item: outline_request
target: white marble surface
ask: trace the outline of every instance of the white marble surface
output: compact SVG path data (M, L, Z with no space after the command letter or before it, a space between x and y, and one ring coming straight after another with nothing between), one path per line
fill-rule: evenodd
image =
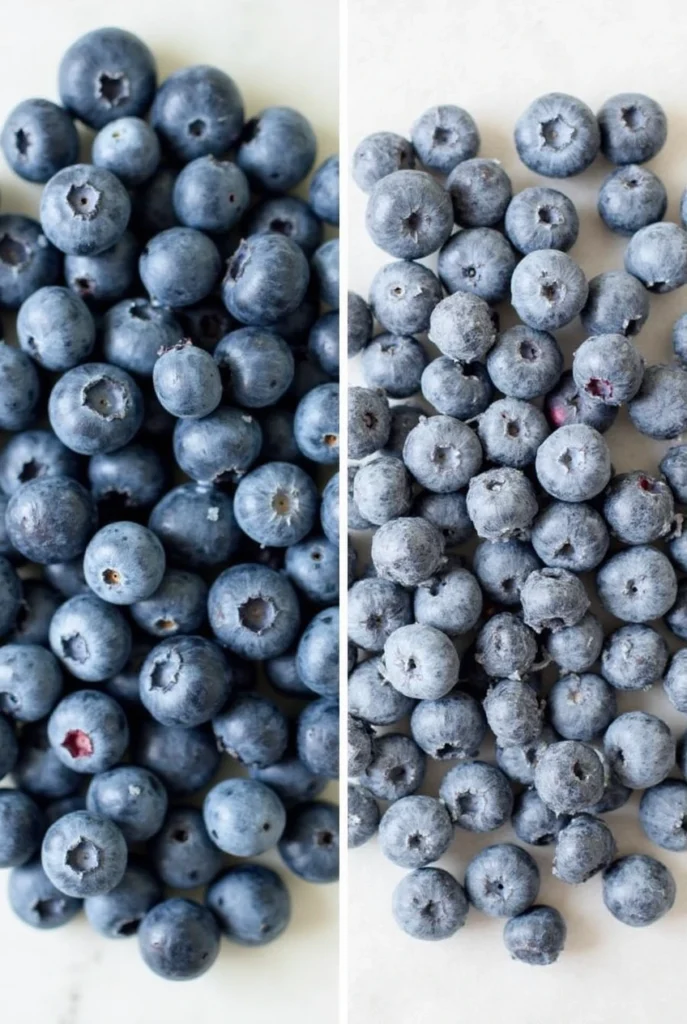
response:
M687 110L684 87L684 43L687 27L687 8L671 0L640 3L635 0L590 0L553 4L541 0L489 1L456 4L453 0L349 0L350 24L348 112L351 151L364 135L383 128L407 134L414 118L434 103L456 103L467 108L477 120L483 137L481 155L500 158L518 190L539 180L517 161L511 131L516 118L534 97L553 90L577 94L596 110L609 95L626 90L647 91L665 106L670 121L667 147L650 166L663 178L670 195L668 219L677 219L679 197L687 182ZM471 911L467 927L447 942L422 944L405 937L390 918L391 891L404 872L383 859L375 841L351 854L349 865L349 1017L354 1024L434 1024L438 1021L507 1021L513 1024L643 1024L651 1019L674 1024L684 1018L682 977L687 919L687 856L653 849L637 828L635 801L609 817L621 852L650 851L670 866L678 882L678 899L674 910L650 929L634 930L617 923L602 905L600 879L573 890L550 877L551 847L534 851L542 870L541 901L556 904L568 920L569 936L566 952L555 967L535 969L510 961L501 943L502 924ZM574 199L581 216L581 238L572 251L590 277L602 270L621 267L624 244L604 228L596 213L596 192L608 166L600 159L585 176L556 184ZM364 231L365 196L350 185L350 287L366 295L372 273L389 258L376 250ZM687 291L683 290L651 299L652 313L637 345L649 361L670 359L670 327L687 308ZM629 430L624 412L608 435L616 469L655 468L663 447ZM677 736L687 727L687 719L672 709L660 688L646 696L620 698L621 710L642 706L666 717ZM468 859L487 840L462 832L440 863L461 878ZM582 335L579 323L561 332L567 364ZM488 837L495 841L512 838L509 828ZM437 775L432 774L425 791L436 792Z
M289 878L295 913L288 935L273 945L255 951L225 944L213 971L190 984L174 985L152 976L138 956L135 940L110 943L94 934L82 919L53 934L34 931L13 916L0 892L0 1020L14 1024L186 1024L190 1021L213 1020L251 1024L293 1023L306 1019L333 1020L337 984L338 886L311 886ZM236 78L251 114L268 104L293 105L311 118L320 142L319 159L337 150L338 131L337 0L293 0L288 5L276 0L203 0L199 3L123 0L113 5L94 4L88 0L28 0L20 4L4 5L0 70L0 120L18 101L34 95L55 99L58 60L69 44L83 32L112 23L140 34L157 55L161 77L182 66L197 63L215 64ZM2 161L0 187L2 212L36 213L40 189L13 176ZM279 857L268 854L264 861L279 867Z

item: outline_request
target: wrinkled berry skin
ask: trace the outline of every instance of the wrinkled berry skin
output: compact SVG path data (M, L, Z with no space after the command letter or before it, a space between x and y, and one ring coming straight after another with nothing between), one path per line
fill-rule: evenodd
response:
M561 93L551 93L534 100L517 122L515 129L515 144L521 160L530 170L548 177L565 178L581 173L595 160L601 143L599 127L596 118L588 106L575 97Z
M606 823L586 812L575 816L568 822L563 825L557 836L553 873L560 881L575 885L583 883L607 867L616 855L616 844L612 833Z
M520 746L532 743L542 731L542 709L535 690L527 682L506 679L499 682L488 691L483 703L484 709L489 726L501 747Z
M449 193L426 172L409 170L398 170L380 179L371 190L366 213L366 224L367 230L374 243L394 257L402 259L418 259L438 250L448 238L453 224L453 209Z
M377 739L373 749L373 758L365 772L360 776L360 781L377 799L388 801L392 803L417 791L423 783L426 767L426 756L409 736L398 733L387 733Z
M672 874L662 863L647 855L635 854L618 859L607 868L603 877L603 897L605 905L620 922L635 927L647 926L658 920L671 909L675 901L676 887Z
M541 755L534 772L534 785L541 799L557 814L574 814L584 810L599 800L604 792L604 767L599 754L593 747L578 741L565 740L552 743Z
M412 938L433 941L449 938L465 924L468 911L468 902L462 887L449 873L440 868L424 867L416 870L405 876L394 889L392 900L392 912L396 922L402 930Z
M234 81L219 69L205 65L197 65L176 71L164 81L157 91L151 112L151 122L167 147L184 163L206 155L222 157L238 139L243 126L244 114L242 97Z
M389 680L396 689L406 696L418 699L437 699L446 695L456 684L458 678L459 658L449 637L434 627L418 623L401 627L392 634L386 642L384 650L384 661Z
M76 128L71 118L64 109L45 99L30 99L20 103L12 110L4 124L0 141L6 160L14 172L27 181L44 183L58 171L77 161L79 141Z
M352 849L363 845L371 839L378 830L380 818L380 809L374 797L362 786L349 783L348 788L348 848Z
M656 155L664 145L667 135L667 121L665 113L657 102L640 93L623 93L612 97L603 104L597 116L601 135L601 151L610 162L618 165L641 164Z
M591 398L583 391L579 390L572 377L572 370L564 371L556 387L545 396L545 413L549 422L553 428L582 424L592 427L601 433L606 432L614 424L619 408L606 405Z
M601 661L601 673L617 690L646 690L662 677L668 662L669 654L667 645L662 636L649 626L641 624L634 624L621 627L608 635L605 640Z
M510 783L504 773L497 767L480 761L471 761L451 767L442 780L439 790L440 799L446 807L450 820L459 827L473 832L489 832L501 827L510 818L513 808L513 793Z
M587 612L578 623L549 634L546 641L547 652L556 663L561 671L577 673L584 672L591 668L598 659L603 646L604 634L602 624L592 613Z
M604 516L612 532L625 544L649 544L669 534L673 524L675 508L672 492L664 481L639 471L614 476L604 496Z
M478 703L467 694L458 692L438 700L423 700L418 703L413 711L410 723L411 733L415 741L425 752L436 760L461 759L476 756L486 733L486 723L484 714Z
M118 28L102 28L85 34L73 43L63 56L59 69L58 86L63 105L79 119L94 129L98 129L116 118L128 116L144 116L153 100L156 84L156 65L152 53L137 36Z

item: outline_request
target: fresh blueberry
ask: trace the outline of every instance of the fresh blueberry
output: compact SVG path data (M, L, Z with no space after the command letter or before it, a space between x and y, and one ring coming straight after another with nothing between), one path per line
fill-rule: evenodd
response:
M0 217L0 304L4 309L16 310L38 289L59 284L62 271L62 259L60 253L46 239L41 224L27 217L11 214L5 214Z
M677 438L687 429L687 368L680 366L659 365L647 366L639 391L628 407L631 421L639 432L654 439L661 440Z
M313 280L317 285L321 302L333 309L339 309L339 265L340 261L339 254L339 239L335 238L321 244L312 256L311 267Z
M362 140L355 149L352 160L353 176L356 183L364 192L370 193L379 180L397 171L415 169L415 154L412 144L405 138L395 133L386 131L371 134Z
M8 892L8 900L11 908L20 920L33 927L44 930L56 928L66 924L78 914L81 908L81 900L67 896L54 886L45 873L38 858L13 869L9 875Z
M84 910L90 925L97 932L106 937L115 939L128 937L136 933L141 921L150 909L160 902L162 891L158 881L147 869L135 864L129 864L120 883L108 892L89 897L84 902Z
M106 169L87 164L77 163L58 172L47 183L42 194L40 215L43 231L51 243L63 253L78 256L94 256L112 248L123 235L130 218L131 202L125 187L116 176Z
M522 541L512 539L503 541L484 541L478 545L474 552L472 569L486 595L502 605L519 605L521 589L528 575L533 571L540 568L541 563L530 546Z
M605 102L598 113L598 120L601 136L601 151L610 162L620 165L642 163L656 155L664 145L667 133L667 122L665 113L659 104L647 96L637 93L624 93L614 96Z
M223 483L240 478L251 466L259 455L262 442L262 436L259 424L251 415L239 409L221 406L212 413L200 419L178 420L174 434L174 451L178 466L198 483Z
M426 172L410 170L398 170L380 178L372 187L366 213L366 225L373 242L391 255L401 259L417 259L437 251L446 241L450 233L453 221L453 212L450 194Z
M232 498L215 487L190 483L174 488L164 495L152 511L149 520L149 528L160 538L167 553L168 559L192 569L201 569L205 567L225 563L236 550L241 534L234 517Z
M88 545L84 557L84 574L87 582L97 596L113 604L129 605L150 597L162 582L165 570L165 558L163 546L156 535L145 527L133 522L117 522L104 527L96 533Z
M300 624L300 614L296 594L288 579L267 567L255 564L244 564L224 570L211 587L208 602L208 614L211 626L219 641L233 652L251 660L262 660L282 654L290 648L297 636Z
M528 909L534 902L538 894L540 881L539 869L531 856L522 848L510 843L501 843L486 847L473 857L466 868L465 887L469 901L481 912L494 917L512 917Z
M13 171L27 181L45 183L59 170L77 161L79 142L76 128L72 119L63 108L46 99L29 99L20 103L12 110L4 124L0 141L6 160Z
M339 704L335 701L324 697L307 705L299 715L297 727L297 749L299 758L312 773L323 778L337 778L339 774Z
M133 203L133 219L142 240L147 240L155 235L178 225L173 205L173 191L178 172L177 168L162 166L154 175L137 190Z
M29 861L39 847L45 826L44 817L36 803L26 794L18 790L2 789L0 793L0 867L4 868L21 866Z
M338 807L325 801L312 801L296 805L289 813L283 835L279 843L279 852L287 868L303 880L314 883L327 883L337 881L339 874L339 818Z
M308 197L311 208L319 218L329 224L339 226L339 180L340 172L338 155L334 155L327 158L315 171L310 183Z
M553 428L579 424L583 424L593 428L602 433L608 430L614 423L618 413L618 407L607 405L592 398L583 391L579 390L573 379L572 371L568 370L563 373L558 384L545 396L544 411Z
M155 872L164 885L177 889L187 889L209 884L217 875L223 863L221 852L213 842L207 832L201 811L190 807L174 807L169 813L158 829L152 844L151 857Z
M68 371L57 382L51 391L48 411L52 428L62 442L74 452L89 455L111 452L129 443L141 425L143 417L142 395L138 386L128 374L117 367L101 363L81 364Z
M311 329L308 338L308 354L313 363L334 380L339 378L339 314L338 309L323 314L315 323Z
M662 783L675 764L675 742L666 723L655 716L642 711L630 711L619 715L611 724L604 735L603 747L611 769L619 781L635 789L644 788Z
M0 455L0 486L6 495L12 495L25 483L38 478L55 477L79 477L79 459L71 452L48 430L28 430L16 434L8 440Z
M250 693L239 695L223 710L213 718L212 726L219 749L225 751L244 765L262 768L277 762L285 753L288 741L288 727L286 718L275 704L263 697Z
M195 633L204 623L206 616L206 606L208 589L203 579L197 574L174 569L170 569L165 573L159 586L149 597L135 602L131 608L132 616L137 625L153 636L164 637L175 635L179 633L190 634Z
M139 254L139 244L132 234L126 231L115 245L96 255L80 256L69 255L64 258L64 275L69 288L82 298L95 302L113 302L119 300L132 291L137 280L137 266Z
M339 462L339 385L334 383L320 385L307 393L300 401L297 408L294 423L294 431L297 443L304 456L319 464L329 465Z
M244 114L242 97L234 81L226 74L217 68L205 65L196 65L179 70L168 77L158 89L151 111L152 125L161 136L165 144L182 163L207 155L221 157L237 142L243 127Z
M565 178L581 173L595 160L600 147L600 132L596 117L586 104L573 96L555 92L544 95L533 101L517 121L515 129L515 142L519 157L531 171L548 177Z
M603 626L593 613L587 612L578 623L549 634L546 641L546 648L549 655L556 663L561 671L576 673L584 672L591 668L600 656L604 639Z
M124 299L111 307L105 314L102 327L103 350L108 362L137 375L150 376L161 349L167 349L179 343L182 338L182 330L176 319L169 311L152 305L147 299Z
M48 742L46 725L44 720L39 723L27 726L23 729L21 747L13 775L17 784L23 790L38 798L45 799L60 799L71 796L79 786L83 778L61 762Z
M250 202L250 191L248 182L242 170L230 161L218 159L211 155L197 158L186 165L179 174L174 184L173 199L175 213L180 223L187 227L214 234L226 233L235 227L246 212Z
M124 876L127 863L127 851L125 839L118 827L107 818L85 811L76 811L63 816L48 829L43 841L41 856L43 869L53 885L67 896L82 898L109 892L119 884Z
M222 298L229 312L242 323L255 326L275 324L280 318L294 312L304 299L308 285L310 273L307 260L301 248L291 239L279 234L255 234L242 241L228 262L226 274L222 283Z
M155 235L142 251L139 263L139 271L142 281L154 304L163 306L184 307L190 306L204 299L213 289L218 279L221 269L220 255L213 241L201 232L189 227L174 227Z
M4 779L15 767L17 762L19 750L18 741L14 726L9 720L0 714L0 780Z
M603 898L606 906L617 920L633 927L641 927L652 924L666 914L674 905L676 888L672 874L662 863L647 855L635 854L614 861L605 871L603 877Z
M227 334L217 345L214 352L214 358L223 381L226 400L247 408L260 408L273 405L282 397L291 384L294 373L294 360L290 349L280 336L273 330L255 327L246 327Z
M597 590L603 606L618 618L626 622L647 622L665 615L674 604L677 594L677 583L674 570L669 560L662 552L647 546L637 545L613 555L606 561L597 574L596 581Z
M265 784L275 791L286 808L303 801L315 799L324 789L327 783L326 779L313 773L298 757L288 752L283 758L263 768L250 768L250 777Z
M379 827L379 844L382 853L397 866L412 869L423 867L439 859L452 842L454 830L448 813L441 800L426 796L407 796L393 803L382 816Z
M62 698L53 711L48 722L48 736L50 744L60 760L69 768L80 773L93 774L107 771L121 760L127 748L129 740L129 730L126 717L120 705L107 694L94 690L77 690Z
M574 245L579 233L579 218L573 202L558 190L542 186L528 187L515 195L508 205L505 215L505 233L514 248L524 255L539 249L557 249L566 252Z
M177 344L160 355L153 368L153 383L156 395L164 409L179 418L202 417L214 412L222 397L222 384L219 371L212 355L186 341Z
M35 291L25 299L20 308L17 323L18 340L22 349L38 363L49 370L62 371L70 369L86 359L93 349L96 333L93 317L82 299L68 289L60 286L46 286Z
M274 191L285 191L294 187L304 179L312 168L316 153L316 138L309 121L300 113L288 107L275 106L264 109L260 114L245 123L237 154L238 164L249 177L262 187Z
M230 694L232 685L230 667L218 645L201 637L180 635L163 641L152 650L144 662L140 675L141 700L153 717L163 725L193 727L208 721L223 707Z
M154 973L167 980L184 981L199 977L211 968L219 953L220 943L220 932L215 916L207 909L192 901L179 898L171 898L157 904L145 915L138 928L139 947L143 961Z
M256 234L283 234L299 245L307 256L311 256L322 242L323 234L322 224L309 205L298 197L287 195L269 195L251 209L242 227L244 234L248 236Z
M605 679L617 690L642 690L647 689L663 676L669 657L668 648L662 636L649 626L640 624L634 624L621 627L608 635L605 641L601 661L601 672Z
M131 632L128 624L119 610L91 594L82 594L67 600L56 612L51 622L49 638L52 650L74 677L89 682L99 682L112 676L122 669L128 660L131 648Z
M314 536L293 545L286 551L285 571L293 583L311 600L317 604L332 604L338 600L339 592L338 570L339 564L338 548L323 537Z
M22 584L10 562L5 557L0 557L0 636L6 635L15 626L21 606L22 596Z
M210 886L207 896L207 904L218 920L222 931L230 940L246 946L260 946L272 941L282 934L290 921L291 911L289 892L281 878L273 870L258 864L247 864L233 866Z
M148 840L160 831L167 809L167 792L159 780L149 769L133 766L124 766L97 773L90 783L87 795L87 809L115 822L128 842L138 842Z
M666 222L651 224L638 230L631 238L625 253L625 270L640 280L650 292L662 294L672 291L682 286L687 280L687 232L677 224Z
M449 873L440 868L422 867L403 877L394 890L392 902L392 913L400 928L413 938L433 941L449 938L464 925L468 911L468 903L463 888Z
M211 733L199 728L168 727L149 719L143 725L138 734L135 755L135 762L147 768L160 778L169 792L175 795L193 793L205 788L211 781L218 767L220 756Z
M502 680L489 690L483 703L484 709L489 726L501 747L530 745L540 735L542 728L542 707L535 691L529 683L518 680Z
M509 293L511 279L516 265L516 255L508 241L500 232L491 228L473 228L459 231L451 236L441 249L438 261L438 273L443 286L449 293L462 292L470 293L491 304L503 301Z
M463 160L452 169L445 185L452 199L455 222L465 228L488 227L495 226L503 219L512 196L512 186L509 176L497 160L480 158Z
M0 711L19 722L33 722L46 717L53 709L62 693L63 679L59 663L52 653L41 646L31 644L6 643L0 650Z
M315 485L310 476L297 466L288 463L268 462L249 473L240 480L234 499L234 510L238 524L245 533L262 545L285 547L298 542L312 530L316 520L318 495Z
M128 187L138 186L152 178L159 166L161 155L159 140L154 130L142 118L128 116L111 121L99 131L93 142L92 156L94 164L113 173Z
M161 459L153 449L137 444L132 444L115 452L95 455L89 460L88 473L91 492L99 507L101 522L103 517L120 519L122 515L135 516L141 511L151 506L160 499L165 488L166 474Z
M598 201L598 213L608 228L620 234L630 236L642 228L663 220L667 207L667 192L661 180L649 169L630 164L619 168L611 173L604 181L599 192Z
M11 544L29 560L42 564L55 563L73 559L83 552L96 525L97 513L92 497L79 483L65 476L47 476L43 475L20 485L10 498L6 513L6 527Z
M220 850L238 856L254 856L274 847L279 841L284 831L286 816L283 805L276 794L265 785L255 780L239 779L229 779L214 786L205 798L203 809L204 821L210 836Z
M584 424L571 424L558 428L543 442L538 451L535 462L537 477L543 488L553 497L563 501L587 501L600 493L609 481L611 474L610 453L605 440L597 430Z

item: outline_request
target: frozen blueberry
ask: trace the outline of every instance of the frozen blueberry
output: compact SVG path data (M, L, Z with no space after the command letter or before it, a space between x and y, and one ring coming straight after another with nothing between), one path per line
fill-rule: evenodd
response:
M467 512L466 497L464 493L456 492L445 494L435 494L431 492L423 492L415 502L415 512L440 530L446 545L449 549L461 544L472 536L473 532L472 523Z
M664 481L639 471L634 471L613 478L604 497L604 516L613 533L625 544L645 544L658 540L669 532L673 524L675 510L672 492Z
M612 97L604 103L597 116L601 135L601 150L610 162L621 165L645 162L657 154L665 143L667 132L667 120L664 111L656 101L640 93L623 93Z
M394 398L406 398L418 392L423 371L427 364L427 357L421 344L414 338L402 335L380 334L374 338L363 351L361 364L365 384L371 388L377 388Z
M384 672L381 658L372 658L359 664L351 674L348 681L348 701L350 713L373 725L389 725L397 723L412 711L415 701L395 689Z
M460 421L448 416L432 416L423 420L408 434L403 451L403 459L408 469L418 482L435 493L445 493L455 491L465 486L478 471L482 460L482 452L480 442L472 430Z
M378 456L361 466L355 476L353 494L357 509L367 521L376 525L380 525L394 518L407 514L412 503L411 485L409 476L402 462L393 456Z
M513 272L511 286L511 302L521 320L533 329L547 331L559 329L574 320L586 303L588 295L588 286L583 271L567 254L556 250L537 250L526 255Z
M503 218L512 196L512 188L509 176L497 160L481 158L473 158L461 162L454 167L447 179L446 186L451 197L456 223L465 228L490 227L498 224Z
M414 793L422 784L425 775L426 761L425 754L410 737L397 733L388 733L376 739L373 749L373 760L360 778L360 782L378 799L393 802Z
M540 397L552 389L560 378L563 367L563 355L554 337L545 331L535 330L522 326L516 326L503 332L487 357L487 368L494 385L505 394L518 399L528 400Z
M601 676L590 673L579 675L573 674L561 676L552 686L548 696L547 709L552 726L561 737L568 740L590 741L603 733L616 715L617 705L615 691Z
M423 396L439 413L466 421L477 417L487 409L493 395L493 386L484 365L478 362L464 363L445 355L431 361L422 374L420 385ZM393 416L397 407L391 410Z
M100 772L94 776L90 783L87 794L87 809L115 822L128 842L136 842L148 840L159 832L166 814L168 800L166 790L158 778L146 768L126 765Z
M464 362L468 362L483 360L496 341L496 328L489 307L485 301L478 296L465 291L457 291L437 303L431 313L429 331L430 339L446 357Z
M431 577L443 563L444 540L440 531L428 521L417 517L401 517L384 524L375 532L372 542L372 560L379 577L410 587L418 585Z
M335 882L339 876L339 808L327 801L311 801L296 805L289 813L283 835L279 843L279 852L287 868L297 876L308 882L321 884Z
M384 447L388 441L391 424L391 414L386 396L376 390L359 387L351 387L348 392L348 453L350 459L361 459Z
M601 433L607 431L614 423L618 413L618 407L607 405L592 398L583 391L579 390L573 379L572 371L568 370L563 373L558 384L545 398L544 411L553 428L571 425L582 424L592 427Z
M591 506L581 502L558 501L552 503L537 516L532 527L531 537L532 547L547 567L564 569L580 573L595 568L603 561L609 546L609 536L607 527L601 515Z
M25 864L15 868L10 872L8 886L8 898L10 906L16 915L25 923L37 928L45 930L56 928L66 924L76 916L81 908L81 900L67 896L54 886L45 873L39 859L35 859Z
M534 788L527 788L516 797L512 818L512 825L518 839L531 845L541 846L550 844L555 841L557 835L566 823L567 819L563 816L556 813L544 803Z
M347 765L349 778L356 778L366 769L372 760L373 740L373 733L371 727L360 719L355 718L349 714L347 718Z
M605 641L601 662L601 672L608 682L618 690L640 690L647 689L662 677L668 662L668 648L662 636L649 626L638 624L633 624L619 628L609 635Z
M378 830L380 818L380 809L375 799L369 791L362 786L348 784L348 818L347 825L349 849L364 845Z
M527 188L515 195L508 205L505 215L505 232L513 247L524 255L539 249L557 249L567 252L574 244L579 234L579 218L573 202L565 195L559 191L548 187L536 186Z
M29 795L20 790L2 789L0 793L0 867L4 868L21 866L31 859L38 848L45 828L43 813Z
M439 254L438 275L448 293L463 292L471 293L492 304L503 301L509 293L511 279L517 262L516 255L508 241L499 231L491 228L469 228L453 234L443 246Z
M372 578L361 580L354 583L348 594L348 633L351 640L365 650L378 652L382 650L387 638L400 626L409 624L412 620L412 604L410 595L399 585L389 580Z
M498 767L479 761L473 761L451 767L442 780L439 790L440 798L446 806L451 819L458 827L475 832L489 832L501 827L510 817L513 807L513 794L509 781Z
M416 588L414 599L414 613L416 622L432 626L452 636L466 633L473 629L480 618L483 603L481 590L475 577L467 570L459 566L447 566Z
M436 760L448 760L475 757L486 734L485 717L478 703L467 694L458 692L437 700L422 700L416 706L411 716L410 727L413 738L420 748Z
M237 153L237 162L244 172L261 187L275 191L285 191L294 187L305 178L314 164L317 144L315 135L309 121L299 112L288 107L273 106L267 108L244 125Z
M539 758L543 752L556 738L554 732L548 725L544 725L540 733L535 739L523 744L512 744L502 745L497 741L495 752L497 764L511 781L530 787L534 781L534 772Z
M454 105L440 105L429 108L414 122L411 132L413 147L423 165L442 174L448 174L459 164L476 156L480 145L480 137L478 127L469 113L464 109Z
M370 309L364 299L356 292L348 291L348 325L347 350L349 359L361 351L371 338L373 329L373 323Z
M520 746L532 743L541 734L543 709L533 688L529 683L518 680L502 680L489 690L484 700L483 705L489 726L501 747Z
M478 418L478 434L487 459L500 465L520 469L534 461L538 448L550 431L544 414L535 406L519 399L510 397L494 401Z
M59 92L64 106L91 127L97 129L117 118L131 115L144 116L152 102L156 84L156 65L152 53L137 36L118 28L101 28L83 35L71 45L62 58L59 70Z
M541 799L558 814L574 814L586 809L601 798L604 788L604 766L597 751L586 743L569 740L563 740L549 745L540 755L534 773L534 785Z
M667 222L651 224L642 228L632 236L625 252L625 270L639 279L651 293L666 293L677 289L687 281L687 232L677 224Z
M400 260L383 265L375 275L370 286L370 307L376 319L386 331L396 334L410 335L428 331L432 311L442 299L442 289L437 277L431 270L421 264Z
M138 929L139 947L143 961L157 975L167 980L182 981L197 978L210 969L218 955L220 947L220 930L216 919L211 911L193 901L177 898L171 898L157 904L145 915Z
M519 157L531 171L548 177L565 178L581 173L595 160L600 147L600 132L596 117L586 104L573 96L554 92L542 96L532 102L516 123L515 132L515 142Z
M81 256L94 256L114 246L124 234L131 214L131 202L125 187L116 176L106 169L86 164L75 164L56 173L47 183L42 194L40 217L43 230L49 241L63 253Z
M684 712L687 708L687 650L681 649L673 654L663 680L664 689L671 703L679 711ZM661 666L655 665L654 672Z
M445 696L458 682L459 658L453 643L447 635L432 626L417 623L398 628L386 641L384 649L384 661L389 680L398 691L409 697L419 699L435 699Z
M641 385L644 371L644 362L633 343L621 335L600 335L588 339L576 350L573 361L573 377L579 389L594 399L610 405L619 405L629 401L636 395Z
M668 779L655 786L646 789L642 796L639 807L639 821L644 832L651 841L662 848L675 851L687 850L687 831L685 827L685 818L687 814L687 786L682 780Z
M553 631L578 624L589 607L589 600L581 580L572 573L564 569L546 568L531 573L520 592L524 621L539 634L546 628Z
M612 230L622 235L630 236L648 225L661 221L665 214L667 206L667 192L661 180L649 169L630 164L619 168L610 174L604 181L599 192L598 201L598 212L605 224Z
M611 831L603 821L586 813L577 815L563 825L556 838L556 847L552 873L561 881L574 885L583 883L608 866L616 855L616 845Z
M604 736L603 747L611 769L619 781L635 789L656 785L663 781L675 764L675 742L666 723L655 716L642 711L630 711L620 715L611 723Z
M49 828L43 840L41 857L43 869L53 885L67 896L83 898L109 892L122 881L127 863L127 851L125 839L117 826L107 818L87 811L76 811L63 816Z
M217 68L205 65L197 65L179 70L168 77L157 91L151 113L152 124L165 143L183 163L209 154L220 158L237 142L243 127L244 115L242 97L234 81L226 74Z
M74 122L63 108L46 99L29 99L20 103L12 110L4 124L0 140L6 160L13 171L27 181L44 183L58 171L76 162L78 156L79 140Z
M32 722L46 717L51 712L62 692L63 678L59 663L52 653L41 646L31 643L6 643L0 650L0 711L17 721Z
M511 917L522 912L532 905L538 894L540 882L539 870L533 858L522 848L510 843L501 843L486 847L473 857L466 868L465 887L470 902L481 912L494 917Z
M484 541L478 545L473 556L473 570L484 592L493 600L505 605L515 605L519 604L522 585L529 574L540 567L541 563L530 546L522 541L515 540L498 541Z
M310 182L308 196L310 206L317 216L328 224L339 225L339 155L332 155L322 162L315 171Z
M634 854L614 861L605 871L603 877L603 897L605 905L620 922L635 927L642 927L654 923L672 908L675 900L676 887L671 871L660 862L646 855Z
M609 448L601 434L593 428L581 423L561 426L544 440L537 453L535 463L537 478L544 489L553 497L563 501L586 501L598 495L608 483L611 476L611 468Z
M580 315L582 323L589 335L620 334L627 338L635 337L641 330L649 315L649 297L646 290L636 278L624 271L619 270L601 273L590 280L587 301Z
M538 652L537 640L532 630L516 615L507 612L503 612L490 617L478 632L475 644L475 659L489 676L499 679L511 678L518 679L525 677L533 666Z
M638 545L613 555L606 561L597 574L596 583L600 599L608 611L625 622L647 622L665 615L674 604L677 594L677 583L674 570L669 560L662 552L643 545Z
M549 906L537 905L507 921L503 931L504 944L513 959L529 965L545 966L555 963L563 950L567 934L566 924L559 911Z
M227 569L216 579L211 588L208 603L208 615L212 629L222 644L238 655L254 660L274 657L287 651L298 635L300 617L296 593L288 580L267 566L244 564Z
M449 873L440 868L422 867L403 877L394 890L392 904L393 915L400 928L413 938L433 941L449 938L464 925L468 911L468 903L463 888Z
M139 731L135 753L136 762L149 769L162 780L169 792L176 795L196 792L207 786L212 779L219 764L220 756L211 733L199 728L191 729L164 726L153 720L146 720Z
M39 289L26 298L20 307L17 323L18 340L22 349L38 363L49 370L64 371L87 359L93 349L96 331L93 317L82 299L66 288L59 286L48 286Z
M501 541L513 538L526 539L529 535L530 526L537 512L538 506L532 485L520 470L503 466L477 475L471 474L467 497L467 511L478 535L490 541Z
M638 431L646 436L659 440L678 438L687 428L687 368L680 366L659 365L646 367L641 386L636 396L629 404L629 413L633 424Z
M450 234L453 222L453 213L450 195L435 179L425 172L410 170L397 170L379 179L371 189L366 215L366 227L374 243L391 255L401 259L417 259L435 252L444 244Z
M557 664L561 671L579 673L590 669L600 656L604 639L604 633L602 625L595 615L588 611L578 623L549 634L546 641L546 648L549 655Z
M666 478L675 497L679 503L684 504L687 499L687 445L677 445L669 449L659 464L659 468Z
M409 869L423 867L439 859L453 840L453 827L448 812L440 800L426 796L407 796L393 803L382 816L379 827L379 842L382 853L396 865Z

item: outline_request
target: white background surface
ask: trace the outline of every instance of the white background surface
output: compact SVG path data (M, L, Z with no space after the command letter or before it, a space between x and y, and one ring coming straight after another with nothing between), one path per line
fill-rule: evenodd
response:
M661 102L669 115L668 145L651 165L666 184L671 198L667 218L676 220L680 194L687 183L687 109L684 68L687 8L670 0L575 0L570 3L432 0L350 0L348 117L351 149L369 132L387 129L407 135L414 119L430 105L453 102L471 111L483 134L480 155L501 159L517 190L540 181L517 160L512 140L513 123L533 98L551 90L580 95L595 111L608 96L623 91L644 91ZM679 886L675 909L652 928L633 930L615 921L602 905L599 877L573 890L550 877L551 847L534 851L543 873L540 899L561 909L568 923L568 946L557 966L533 968L510 961L501 940L502 923L471 911L465 928L445 943L420 943L403 935L390 917L391 892L404 873L382 857L375 841L351 854L349 863L350 1015L351 1024L436 1024L442 1022L533 1024L645 1024L656 1019L668 1024L684 1020L684 968L687 928L687 855L662 852L640 836L634 802L608 817L622 854L634 851L652 852L672 868ZM581 236L572 253L590 277L604 269L622 268L623 241L612 237L599 220L595 209L598 186L610 168L600 159L583 177L551 184L573 197L581 217ZM364 230L365 195L350 184L350 287L366 296L373 271L389 259L373 247ZM649 362L670 359L670 326L687 307L686 289L669 295L652 298L652 314L637 343ZM608 436L616 471L639 468L655 470L662 447L629 430L623 413ZM461 878L468 859L484 844L513 837L508 828L484 838L460 832L441 864ZM687 718L673 711L660 688L648 697L620 697L620 710L643 706L665 717L678 735L687 727ZM559 333L569 366L573 348L583 338L579 323ZM436 792L436 775L430 781L423 791Z
M338 886L311 886L288 877L295 912L287 935L272 945L252 950L225 943L214 969L193 983L175 984L156 978L140 961L135 940L114 942L98 937L82 918L59 931L39 932L18 921L7 907L4 895L5 878L0 881L0 1019L8 1024L181 1024L209 1019L234 1024L293 1024L307 1020L332 1020L336 1003ZM60 56L74 39L93 28L113 24L139 34L156 54L161 79L183 65L213 63L233 76L243 93L248 117L270 104L293 105L311 119L319 139L318 161L337 149L338 126L337 7L335 0L290 0L198 0L119 0L114 6L79 0L27 0L14 4L4 3L0 68L0 122L19 100L38 95L58 101L56 79ZM12 176L0 157L2 212L36 213L40 189ZM265 861L279 868L279 857L270 854Z

